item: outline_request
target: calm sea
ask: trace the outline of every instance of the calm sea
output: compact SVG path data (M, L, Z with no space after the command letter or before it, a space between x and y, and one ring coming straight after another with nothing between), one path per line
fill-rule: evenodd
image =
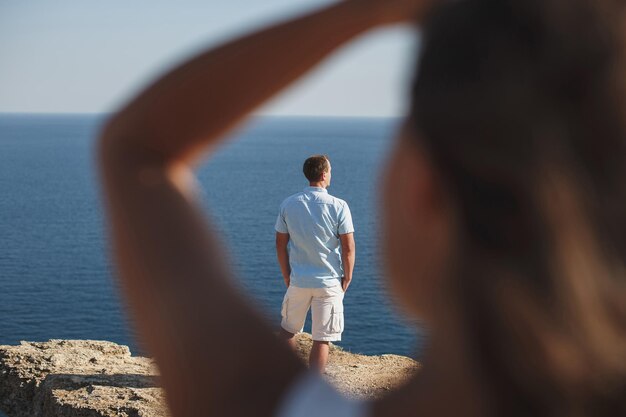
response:
M119 300L115 279L108 259L100 197L94 161L94 144L102 116L70 115L6 115L0 115L0 344L17 344L20 340L39 341L55 338L101 339L129 345L137 353L132 327ZM379 192L377 178L398 121L391 119L257 118L243 128L197 172L203 188L206 205L232 253L232 261L244 288L260 305L270 321L278 326L284 288L275 257L273 227L281 200L307 185L301 173L301 164L306 157L315 153L329 154L333 164L333 185L328 191L350 203L356 229L357 257L353 284L345 299L346 329L341 346L351 351L371 354L392 353L418 356L423 338L394 311L386 293L379 268L377 196Z

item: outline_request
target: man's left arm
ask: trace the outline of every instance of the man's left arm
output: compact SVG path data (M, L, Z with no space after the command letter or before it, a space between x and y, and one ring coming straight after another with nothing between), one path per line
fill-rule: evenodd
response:
M286 286L289 287L290 283L290 274L291 272L289 262L288 250L289 234L287 233L276 232L276 249L278 262L280 266L281 271Z
M342 282L342 287L344 292L347 290L351 282L355 261L355 248L354 233L349 233L340 235L341 247L341 252L344 275Z

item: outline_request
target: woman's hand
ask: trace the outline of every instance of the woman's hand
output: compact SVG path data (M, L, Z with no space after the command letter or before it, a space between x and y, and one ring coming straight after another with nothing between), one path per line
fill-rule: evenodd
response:
M413 23L420 22L426 14L430 11L436 0L346 0L355 4L355 6L369 9L373 14L380 25L384 25L402 23Z

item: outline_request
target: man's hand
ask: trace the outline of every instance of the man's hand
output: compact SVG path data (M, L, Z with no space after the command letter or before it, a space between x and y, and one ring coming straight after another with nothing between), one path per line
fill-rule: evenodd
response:
M288 289L290 285L290 278L285 278L287 279L284 279L285 284Z
M344 294L347 290L350 284L352 279L347 279L346 277L342 277L342 281L341 282L342 288L344 292Z

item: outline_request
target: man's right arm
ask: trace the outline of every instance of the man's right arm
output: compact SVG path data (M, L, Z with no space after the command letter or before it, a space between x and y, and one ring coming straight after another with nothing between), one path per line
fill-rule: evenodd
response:
M340 235L342 264L344 272L344 276L342 282L342 287L345 293L348 288L351 282L355 261L355 248L354 233L349 233Z
M289 240L289 233L284 233L276 232L276 249L278 262L280 266L281 271L286 286L289 287L290 283L290 274L291 272L289 262L288 252L287 248Z

